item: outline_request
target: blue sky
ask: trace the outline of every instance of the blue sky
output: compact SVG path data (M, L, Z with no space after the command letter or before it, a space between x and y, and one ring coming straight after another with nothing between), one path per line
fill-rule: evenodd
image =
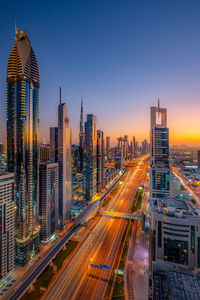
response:
M124 0L107 1L85 0L61 1L0 1L0 34L1 38L0 49L0 117L1 123L0 138L3 138L5 131L6 89L6 70L8 57L14 43L14 20L16 16L18 30L26 30L37 58L40 72L40 140L44 137L48 138L48 127L57 125L57 110L59 86L63 89L63 99L67 104L73 136L73 142L77 142L80 110L80 98L84 96L84 113L96 113L99 127L114 140L119 136L126 134L130 136L135 135L140 140L149 136L149 106L157 104L157 97L161 98L161 106L168 107L168 122L170 129L172 142L185 142L198 143L200 139L200 124L199 120L200 100L200 1L193 1L169 0L165 1L141 0L134 1ZM194 138L190 141L191 133Z

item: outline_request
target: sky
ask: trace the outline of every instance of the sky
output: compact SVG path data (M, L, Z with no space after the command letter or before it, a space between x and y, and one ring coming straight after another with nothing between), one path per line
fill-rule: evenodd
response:
M14 24L16 17L18 30L26 30L39 64L40 78L40 140L49 138L49 126L57 126L57 107L59 100L59 86L62 86L63 102L67 102L67 108L72 130L73 143L78 143L78 137L81 95L84 100L84 114L93 113L97 116L98 128L104 131L105 136L110 136L113 144L118 137L127 134L130 140L134 134L140 142L145 138L149 138L150 106L157 105L158 96L162 107L166 107L168 111L168 123L171 144L183 144L200 145L200 1L168 0L101 0L29 1L6 1L0 0L0 135L0 139L4 139L6 123L6 72L8 57L15 40Z

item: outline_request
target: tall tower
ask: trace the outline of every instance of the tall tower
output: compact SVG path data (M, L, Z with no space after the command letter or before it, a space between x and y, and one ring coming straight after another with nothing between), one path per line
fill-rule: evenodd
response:
M110 159L111 154L110 156L111 153L109 152L111 151L110 146L110 138L108 135L106 138L106 151L107 161L111 160Z
M97 130L97 191L100 192L101 192L104 187L105 174L105 163L104 146L104 136L103 131L99 130Z
M90 200L93 198L97 191L97 127L96 116L92 114L88 114L87 116L87 120L85 123L85 140L86 150L85 157L84 176L85 184L86 200Z
M83 96L81 99L81 104L80 121L80 125L79 142L79 146L80 162L80 172L84 171L83 170L83 163L84 157L83 159L84 153L84 131L83 114Z
M27 35L25 31L21 31L20 36L18 36L18 32L16 27L15 38L15 43L10 53L7 68L7 168L9 172L14 172L15 184L14 196L16 204L16 233L16 264L25 265L29 259L31 255L38 251L39 237L39 184L38 180L39 166L39 147L38 143L39 133L39 87L40 87L38 66L36 58Z
M59 225L62 229L66 220L70 218L71 210L72 191L71 166L71 132L69 126L69 120L67 115L66 104L62 103L61 94L61 87L60 90L60 103L58 107L58 154L59 176Z
M167 127L167 109L163 108L160 108L159 99L158 102L158 107L151 107L151 121L150 125L151 129L150 133L151 149L151 154L150 177L150 198L166 198L172 195L172 178L171 169L169 165L169 130Z

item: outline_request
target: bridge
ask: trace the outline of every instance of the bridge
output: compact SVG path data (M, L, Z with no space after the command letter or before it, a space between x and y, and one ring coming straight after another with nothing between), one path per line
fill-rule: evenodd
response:
M131 220L135 220L142 219L142 215L138 214L126 213L121 212L109 211L99 211L99 214L104 217L114 218L118 218Z

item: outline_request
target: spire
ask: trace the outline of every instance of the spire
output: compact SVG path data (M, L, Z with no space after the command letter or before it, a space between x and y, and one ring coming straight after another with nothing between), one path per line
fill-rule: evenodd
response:
M15 39L17 42L18 38L18 31L16 23L16 17L15 20Z
M60 89L60 95L59 93L60 105L62 102L62 95L61 86Z
M158 112L160 112L160 99L158 97Z
M81 105L80 120L80 133L83 134L83 97L81 97Z

